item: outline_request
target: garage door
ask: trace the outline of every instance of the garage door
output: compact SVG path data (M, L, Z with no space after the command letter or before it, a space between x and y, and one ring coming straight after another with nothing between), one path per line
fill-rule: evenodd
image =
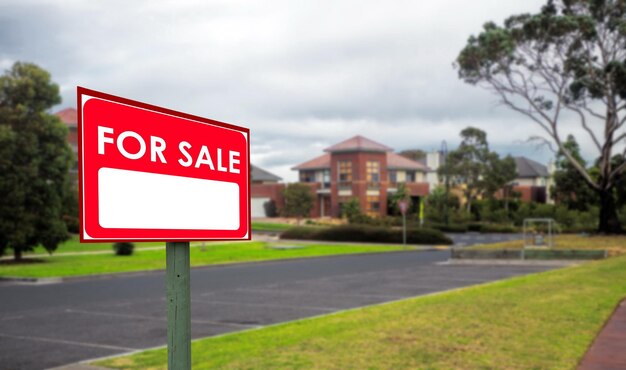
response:
M270 198L264 197L262 198L251 198L251 217L254 218L261 218L266 217L266 215L264 205L265 203L270 201Z

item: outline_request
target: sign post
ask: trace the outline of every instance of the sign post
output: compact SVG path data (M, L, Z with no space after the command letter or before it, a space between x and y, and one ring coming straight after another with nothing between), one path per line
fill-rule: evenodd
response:
M78 87L78 113L80 232L80 242L119 242L166 241L166 276L168 364L169 369L191 370L190 260L190 241L223 240L251 240L249 189L250 185L249 130L244 128Z
M402 214L403 218L403 247L406 248L406 215L408 208L409 204L407 199L402 199L398 201L398 205Z
M190 263L189 242L168 242L166 245L166 275L167 297L167 326L168 348L168 369L191 369L191 343L190 282Z

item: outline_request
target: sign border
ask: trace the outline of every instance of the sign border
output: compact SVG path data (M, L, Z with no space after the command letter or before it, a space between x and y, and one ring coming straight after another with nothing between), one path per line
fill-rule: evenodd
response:
M156 238L116 238L112 239L106 238L98 238L84 239L85 230L84 223L83 174L83 114L82 109L83 95L102 99L143 109L212 125L245 133L247 137L247 154L246 159L249 167L250 165L250 130L247 128L186 113L138 101L86 88L81 86L77 86L77 113L78 169L78 179L79 223L80 227L79 238L81 243L123 242L190 241L189 239L177 238L168 239ZM247 199L248 225L246 236L242 238L205 238L195 239L192 241L224 241L251 240L252 233L251 220L251 204L250 199L251 181L251 176L248 170L247 178L248 180L248 195Z

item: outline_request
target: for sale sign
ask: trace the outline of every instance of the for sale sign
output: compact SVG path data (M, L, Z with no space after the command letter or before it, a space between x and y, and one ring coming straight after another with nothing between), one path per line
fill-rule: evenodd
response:
M244 128L78 87L79 166L81 241L143 241L152 240L175 241L230 239L250 239L249 184L249 130Z

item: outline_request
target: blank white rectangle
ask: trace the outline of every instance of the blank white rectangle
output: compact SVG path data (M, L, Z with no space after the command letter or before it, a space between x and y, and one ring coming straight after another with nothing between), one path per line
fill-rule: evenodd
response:
M239 199L239 186L235 183L132 171L108 168L101 168L98 173L99 209L99 223L102 228L139 229L219 230L238 230L240 226Z

